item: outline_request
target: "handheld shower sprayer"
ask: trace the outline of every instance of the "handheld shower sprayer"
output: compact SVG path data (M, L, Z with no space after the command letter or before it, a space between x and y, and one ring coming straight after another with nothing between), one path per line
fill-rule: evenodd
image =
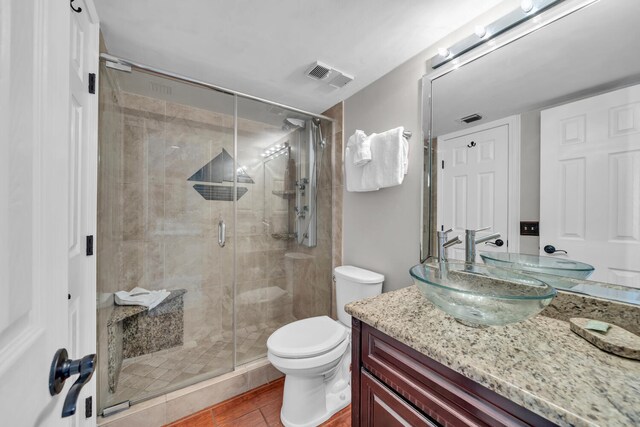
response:
M318 118L313 118L312 121L317 133L317 141L321 149L324 149L326 142L322 134L321 124L321 120Z

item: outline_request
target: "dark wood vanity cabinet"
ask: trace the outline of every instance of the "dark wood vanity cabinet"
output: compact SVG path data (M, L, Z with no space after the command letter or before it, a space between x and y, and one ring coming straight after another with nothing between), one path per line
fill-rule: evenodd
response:
M503 397L368 325L354 318L352 332L352 426L379 426L384 427L403 426L555 426L551 422Z

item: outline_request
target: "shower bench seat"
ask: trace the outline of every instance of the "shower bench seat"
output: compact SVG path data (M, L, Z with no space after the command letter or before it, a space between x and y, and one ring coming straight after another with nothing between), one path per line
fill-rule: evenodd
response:
M150 310L143 306L123 306L115 305L107 323L108 345L108 369L109 389L113 394L116 390L120 370L124 359L139 356L182 345L184 336L184 306L183 295L187 293L185 289L170 290L170 295L156 307Z

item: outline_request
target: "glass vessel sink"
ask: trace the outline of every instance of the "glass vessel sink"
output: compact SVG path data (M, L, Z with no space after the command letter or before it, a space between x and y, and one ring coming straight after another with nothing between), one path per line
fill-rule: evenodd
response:
M535 315L545 308L556 295L556 290L544 282L529 275L510 270L479 264L471 264L450 261L445 263L416 265L409 270L414 282L423 295L437 307L465 325L474 327L487 326L501 326L522 321Z
M561 258L513 253L483 252L480 255L485 264L499 267L515 269L516 270L534 272L574 278L577 279L586 279L593 273L594 267L588 264Z

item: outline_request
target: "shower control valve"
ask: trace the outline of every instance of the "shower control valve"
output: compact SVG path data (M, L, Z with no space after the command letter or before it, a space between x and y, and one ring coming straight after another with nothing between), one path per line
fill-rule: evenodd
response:
M305 205L302 209L302 210L297 207L294 208L294 210L298 218L303 219L306 217L306 213L308 212L308 206Z
M302 180L296 181L296 184L300 190L305 190L306 186L309 182L308 178L303 178Z

